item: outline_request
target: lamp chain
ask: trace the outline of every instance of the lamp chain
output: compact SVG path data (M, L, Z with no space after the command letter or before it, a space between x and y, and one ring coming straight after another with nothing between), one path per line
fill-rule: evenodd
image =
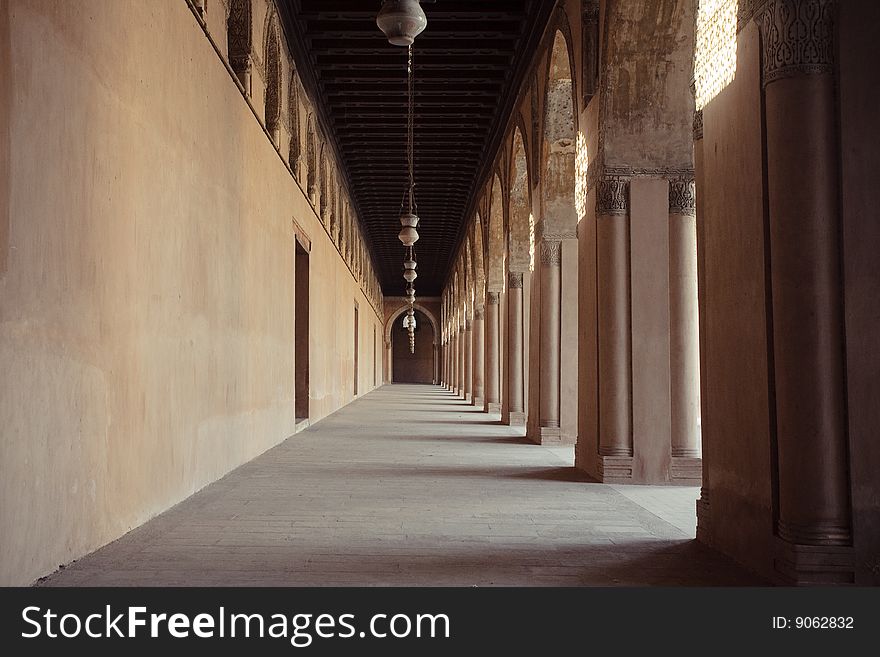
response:
M411 44L408 48L408 106L407 151L409 186L408 213L413 214L414 198L414 68L413 47Z

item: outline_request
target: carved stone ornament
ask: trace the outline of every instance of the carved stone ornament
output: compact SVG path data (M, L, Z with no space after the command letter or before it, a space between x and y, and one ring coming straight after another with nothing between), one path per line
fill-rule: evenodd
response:
M485 317L485 311L483 307L479 307L474 309L474 321L483 321Z
M597 187L597 216L610 215L626 215L629 211L629 180L612 177L603 177L599 179Z
M509 272L508 279L508 287L511 289L523 289L523 276L522 272Z
M769 0L760 17L763 43L763 82L765 86L777 80L789 77L830 73L833 65L834 33L833 17L835 0Z
M674 214L690 216L695 216L696 212L696 197L695 182L693 178L687 178L683 179L675 179L669 181L669 210L670 214Z
M698 141L703 139L703 110L701 109L696 111L694 115L693 128L693 137L694 141Z
M541 264L547 266L560 266L562 257L562 243L559 241L549 241L545 240L541 242Z
M487 293L487 303L490 305L498 305L500 302L500 293L491 291Z

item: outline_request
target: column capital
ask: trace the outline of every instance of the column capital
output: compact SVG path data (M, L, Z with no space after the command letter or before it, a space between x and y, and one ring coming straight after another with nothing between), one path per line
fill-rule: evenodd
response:
M498 305L500 302L500 292L492 291L487 292L487 305Z
M554 241L542 240L540 244L541 260L541 264L545 266L550 266L557 267L561 266L562 252L561 248L562 244L561 241Z
M472 322L469 318L465 320L465 331L468 332L472 330Z
M831 73L834 59L834 30L833 17L836 0L768 0L759 17L761 27L763 48L762 67L762 78L764 86L783 78Z
M483 307L477 307L474 311L474 321L480 321L484 320L485 316L485 311Z
M509 289L523 289L523 272L518 272L510 271L508 274L508 285Z
M680 177L669 180L669 210L670 214L692 216L696 216L696 196L695 181L694 177Z
M627 215L629 211L629 191L630 185L628 179L616 176L601 176L597 182L596 207L597 216L606 216Z

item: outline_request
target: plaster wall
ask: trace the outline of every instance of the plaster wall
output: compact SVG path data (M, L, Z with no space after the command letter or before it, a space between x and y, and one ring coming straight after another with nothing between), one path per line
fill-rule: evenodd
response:
M294 230L310 242L311 421L318 420L353 400L354 306L360 307L359 392L372 390L374 369L364 359L381 356L369 344L382 324L185 2L5 0L0 1L0 372L0 584L24 584L116 538L294 433Z

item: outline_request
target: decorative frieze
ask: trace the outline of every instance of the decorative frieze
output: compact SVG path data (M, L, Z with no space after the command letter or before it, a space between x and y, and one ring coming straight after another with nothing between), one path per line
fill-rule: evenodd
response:
M616 177L606 176L599 179L597 186L597 216L616 215L626 215L629 211L629 180Z
M508 277L508 287L511 289L523 289L523 272L509 272Z
M690 216L695 216L696 212L696 195L695 182L693 178L682 178L669 180L669 210L670 214L674 214Z
M547 266L561 266L562 250L562 241L548 240L541 240L541 264Z
M833 65L834 33L833 17L835 0L769 0L760 16L763 48L762 68L764 86L782 78L830 73Z

